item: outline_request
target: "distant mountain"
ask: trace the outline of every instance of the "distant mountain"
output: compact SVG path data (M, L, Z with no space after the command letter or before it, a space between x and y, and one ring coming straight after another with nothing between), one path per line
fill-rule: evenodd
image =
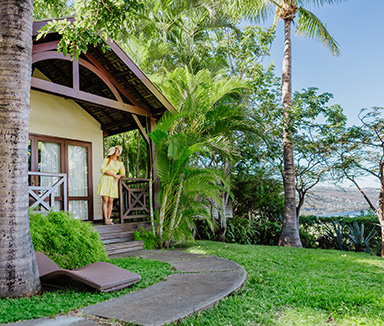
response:
M300 212L300 215L319 215L330 214L334 215L341 214L346 212L365 211L369 209L369 206L359 191L355 188L342 188L318 186L319 187L314 187L312 193L308 195L304 204ZM364 188L365 193L375 206L378 204L379 188Z

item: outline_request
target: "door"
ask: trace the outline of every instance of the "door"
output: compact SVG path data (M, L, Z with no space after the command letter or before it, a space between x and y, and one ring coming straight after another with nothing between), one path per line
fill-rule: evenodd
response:
M68 200L68 211L83 220L93 220L93 208L91 159L92 155L91 150L91 143L41 135L30 135L29 146L29 170L33 172L59 173L63 173L67 174L68 184L67 196ZM52 186L58 179L54 177L41 176L32 178L29 183L47 187ZM55 192L54 209L58 211L64 209L64 188L62 187Z

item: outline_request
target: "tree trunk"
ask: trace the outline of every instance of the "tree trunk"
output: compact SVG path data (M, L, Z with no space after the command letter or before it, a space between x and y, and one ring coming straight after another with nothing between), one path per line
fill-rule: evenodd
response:
M39 292L40 288L39 274L30 234L28 211L28 136L32 49L32 31L33 13L32 0L0 0L0 7L0 199L0 273L2 280L0 284L0 297L13 297L30 296Z
M299 217L300 211L303 205L304 205L304 201L306 193L306 191L300 189L297 191L299 196L298 201L298 203L296 209L296 215L298 219Z
M382 161L380 164L380 178L381 184L379 196L379 208L377 214L378 217L380 222L381 230L382 241L381 248L381 257L384 257L384 174L383 176L384 170L384 164Z
M292 103L291 59L292 61L291 50L291 19L284 19L285 29L285 39L284 54L282 72L282 89L284 116L283 117L283 139L284 161L284 167L283 178L285 198L284 211L284 220L283 229L279 241L279 246L302 247L302 245L299 234L298 218L296 214L295 191L295 173L292 137L290 114Z

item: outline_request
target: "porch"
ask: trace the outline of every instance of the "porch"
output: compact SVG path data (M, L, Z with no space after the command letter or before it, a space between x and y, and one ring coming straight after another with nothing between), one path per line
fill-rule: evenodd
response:
M115 205L112 219L120 224L128 223L149 222L153 219L153 189L151 179L141 178L123 178L119 180L119 198L115 201ZM29 207L33 210L42 211L59 210L68 211L79 218L82 216L76 216L76 211L70 210L67 173L56 173L36 172L28 171L29 183ZM93 217L88 220L93 221Z
M123 178L119 180L119 198L115 201L115 205L112 218L116 225L101 225L100 221L91 220L99 234L102 242L104 242L109 257L119 257L124 256L127 252L142 249L143 245L143 241L134 241L134 232L141 228L147 229L151 227L151 221L153 221L153 191L151 179L139 178ZM68 181L67 174L63 173L55 173L33 172L28 172L29 182L29 207L33 210L47 212L51 210L59 210L68 211L80 218L71 208L71 200L69 200ZM78 205L74 205L75 210Z

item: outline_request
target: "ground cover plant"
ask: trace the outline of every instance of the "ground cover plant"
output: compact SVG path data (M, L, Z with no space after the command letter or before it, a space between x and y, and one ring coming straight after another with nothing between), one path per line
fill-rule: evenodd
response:
M48 213L38 212L31 211L29 215L31 236L35 251L40 251L46 254L62 268L69 269L79 268L97 261L105 261L108 259L104 245L100 240L99 233L93 228L92 224L75 218L70 214L66 212L56 212L52 210Z
M216 325L309 325L313 326L324 325L342 326L347 325L384 325L384 259L364 253L348 252L328 250L232 244L204 241L199 241L195 244L188 246L188 252L211 254L235 261L243 266L247 271L248 275L245 284L239 291L223 300L212 309L192 315L179 323L178 326Z
M51 316L52 317L57 314L63 314L76 309L93 304L109 300L140 289L145 288L161 281L171 273L170 264L162 262L133 257L127 257L125 258L118 258L110 259L109 262L138 274L141 275L141 281L125 289L108 293L97 293L85 292L74 288L70 288L51 292L44 292L43 294L29 298L11 299L12 298L0 299L0 324Z

